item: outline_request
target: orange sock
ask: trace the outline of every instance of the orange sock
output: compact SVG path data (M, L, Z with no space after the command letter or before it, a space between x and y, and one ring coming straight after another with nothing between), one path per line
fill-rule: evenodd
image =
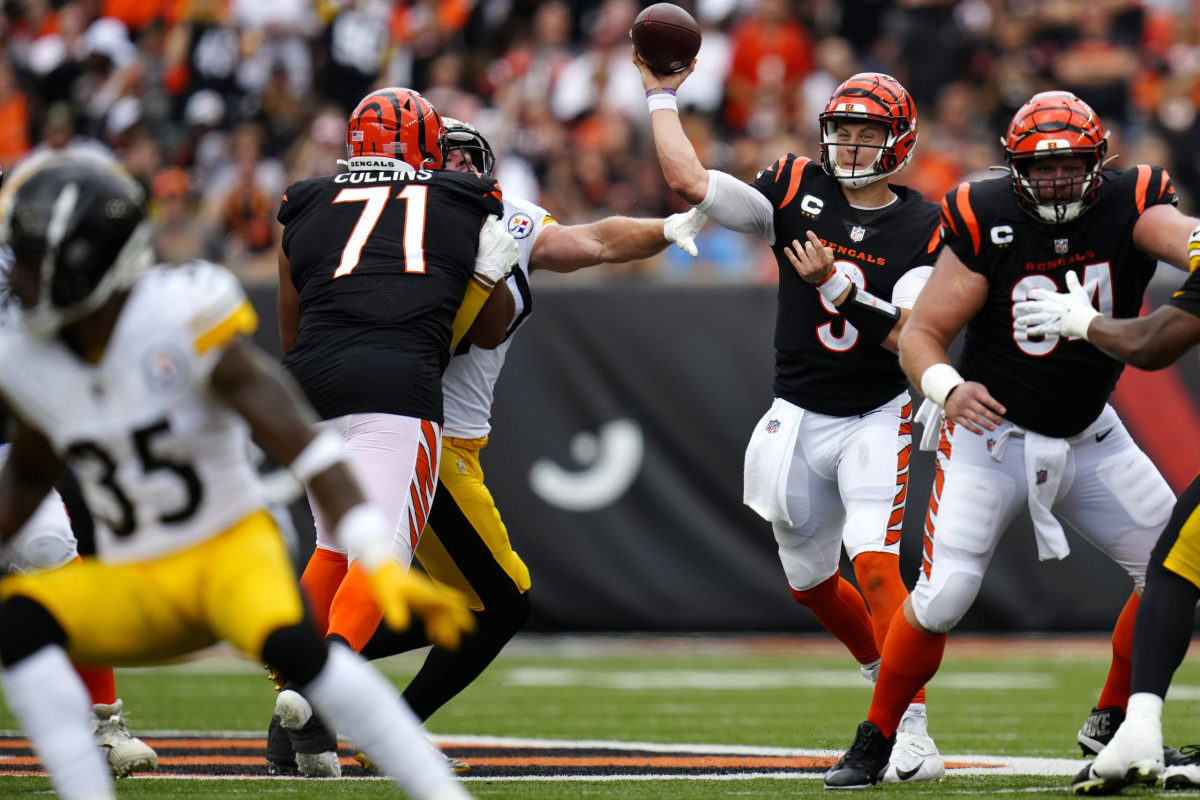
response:
M382 610L375 600L365 571L355 563L350 567L334 597L329 612L329 624L326 636L337 635L346 641L355 652L360 652L374 633L383 617Z
M1137 593L1132 593L1125 605L1114 627L1112 637L1112 660L1106 681L1097 703L1098 708L1118 707L1124 709L1127 704L1130 694L1132 646L1134 625L1140 597Z
M899 573L899 555L880 552L864 552L854 559L853 563L856 579L869 608L876 647L882 654L890 622L908 594ZM925 690L923 686L911 702L925 703Z
M317 547L313 553L300 579L300 585L312 609L315 625L319 634L324 636L329 626L329 611L335 595L347 572L347 555Z
M914 628L905 618L902 608L897 610L887 635L882 663L867 719L877 725L885 737L894 733L910 702L914 702L918 692L936 673L944 652L947 634L925 633Z
M871 629L871 621L865 602L856 588L840 577L840 572L835 572L833 576L816 586L806 590L790 589L794 599L811 610L821 624L845 645L860 664L868 664L880 657Z
M116 702L115 681L112 666L103 666L83 664L78 662L72 662L75 669L85 685L91 698L92 704L112 704Z

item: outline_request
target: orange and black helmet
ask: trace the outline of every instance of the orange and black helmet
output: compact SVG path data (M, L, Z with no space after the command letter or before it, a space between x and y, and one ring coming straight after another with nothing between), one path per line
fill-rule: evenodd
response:
M1073 220L1095 202L1099 195L1101 173L1108 147L1108 133L1092 108L1072 93L1064 91L1047 91L1035 95L1016 112L1002 142L1018 202L1025 211L1040 221L1058 223ZM1079 176L1042 180L1030 179L1029 168L1037 159L1058 156L1080 156L1086 160L1085 172ZM1053 184L1066 182L1075 186L1068 199L1054 200Z
M348 156L352 159L359 157L378 157L398 159L417 169L440 169L443 163L441 144L443 125L439 114L427 100L415 90L399 87L388 87L371 93L362 99L349 117L346 138Z
M916 106L907 90L893 76L876 72L864 72L851 76L833 92L820 117L822 167L849 188L856 189L894 174L904 167L911 158L917 140L918 120ZM837 131L839 122L878 122L887 128L882 145L878 146L875 159L867 169L851 172L844 170L838 165L832 149L838 146Z

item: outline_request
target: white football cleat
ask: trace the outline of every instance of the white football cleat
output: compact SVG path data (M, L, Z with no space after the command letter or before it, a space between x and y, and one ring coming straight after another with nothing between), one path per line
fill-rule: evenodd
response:
M1194 745L1185 745L1178 751L1164 749L1164 760L1165 768L1162 773L1164 788L1172 790L1189 789L1200 789L1200 746Z
M112 704L93 704L93 733L98 745L104 750L111 772L117 777L124 777L136 772L151 772L157 769L157 753L142 741L130 733L124 720L122 700L118 699Z
M1092 766L1092 774L1105 779L1123 778L1132 782L1153 783L1164 770L1161 722L1157 719L1140 716L1129 716L1119 727L1111 740L1097 756Z
M881 664L881 657L867 664L860 664L860 672L864 678L873 684L876 684Z
M883 775L883 782L887 783L940 781L945 775L944 760L927 731L927 718L923 704L912 704L902 719L896 732L896 740L886 769Z

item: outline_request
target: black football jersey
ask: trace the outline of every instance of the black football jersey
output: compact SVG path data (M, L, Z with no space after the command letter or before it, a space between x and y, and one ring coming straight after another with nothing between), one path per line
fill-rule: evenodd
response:
M798 274L782 250L794 240L807 241L806 232L811 229L834 253L839 266L860 286L881 299L890 301L896 280L914 267L933 264L940 243L937 205L907 187L891 186L899 199L884 209L864 210L850 206L838 181L809 159L789 154L760 174L753 185L773 204L776 239L773 249L779 268L778 306L775 337L776 361L773 394L803 408L831 416L848 416L872 411L907 388L907 381L895 354L865 338Z
M1136 249L1131 236L1134 224L1147 207L1178 202L1170 179L1164 169L1143 165L1126 170L1104 170L1097 202L1072 222L1054 225L1037 221L1019 208L1009 176L963 184L948 192L942 206L944 241L968 268L988 278L987 301L967 326L958 368L965 379L981 382L1007 410L1006 417L1016 424L1047 436L1066 437L1079 433L1097 417L1107 402L1124 366L1083 340L1052 336L1036 342L1018 338L1013 327L1013 304L1026 299L1030 289L1041 287L1064 292L1066 272L1075 272L1084 285L1094 284L1093 299L1101 312L1117 318L1138 316L1145 290L1158 261Z
M1167 303L1195 316L1200 317L1200 270L1196 270L1190 274L1180 289L1175 292Z
M504 213L499 188L493 181L453 171L423 170L415 172L359 171L304 180L287 188L277 217L284 226L282 244L299 297L300 321L294 344L283 360L323 419L353 413L389 413L443 421L441 378L448 362L453 320L473 272L481 224L487 215Z

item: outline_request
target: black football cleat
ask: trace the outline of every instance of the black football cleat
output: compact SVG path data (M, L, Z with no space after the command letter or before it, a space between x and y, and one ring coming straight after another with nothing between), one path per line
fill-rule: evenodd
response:
M1077 735L1077 741L1085 757L1095 756L1109 743L1125 718L1125 711L1118 707L1108 707L1104 708L1093 708Z
M299 774L289 732L283 728L278 715L273 715L268 729L265 756L268 767L268 773L272 775L295 776Z
M836 764L825 774L824 785L826 789L855 789L866 788L879 782L887 768L896 736L885 737L876 725L867 720L858 726L855 738L850 748Z

